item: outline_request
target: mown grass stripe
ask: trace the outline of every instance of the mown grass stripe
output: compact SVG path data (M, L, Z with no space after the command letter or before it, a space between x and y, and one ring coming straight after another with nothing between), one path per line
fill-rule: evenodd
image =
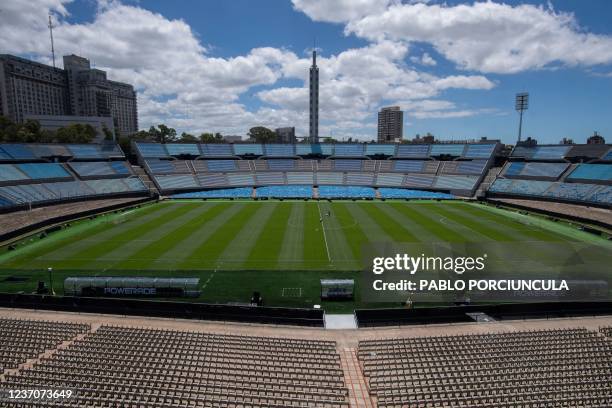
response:
M128 214L121 214L103 215L91 221L79 221L77 225L73 225L65 230L53 234L48 238L29 245L14 252L6 254L6 262L4 256L0 257L2 264L7 267L16 268L20 268L37 263L43 266L49 266L49 261L53 259L57 259L61 260L66 257L58 255L64 250L96 236L100 237L107 236L107 234L114 235L117 228L116 220L127 219L123 224L137 222L146 217L151 213L159 212L163 207L158 204L154 204L140 209L133 210Z
M271 269L275 267L287 233L290 233L287 229L289 217L292 212L293 204L284 202L276 206L265 225L262 225L262 229L258 237L254 240L254 244L248 253L247 259L249 265L257 265L258 268L267 268ZM297 257L295 261L301 261L301 257Z
M388 235L396 242L417 242L418 240L411 231L395 219L378 203L374 205L366 205L362 207L368 214L385 232Z
M319 210L316 203L312 202L307 202L304 208L304 229L303 234L304 238L303 257L303 265L296 265L296 268L306 269L317 268L321 269L330 267L324 240L322 226L320 222ZM332 261L335 259L332 256Z
M344 254L343 262L339 265L348 267L349 265L356 269L362 268L362 246L369 242L368 236L358 222L353 219L345 203L334 203L331 219L336 218L344 221L348 223L335 231L337 239L329 241L331 247L335 247L330 243L340 241L345 243L347 250L343 250ZM333 263L340 263L336 258L332 257ZM334 250L332 254L336 253Z
M82 250L77 256L73 256L68 260L63 261L65 267L77 269L80 268L97 269L101 268L106 269L108 265L105 261L98 263L94 261L103 255L112 251L119 247L132 244L134 240L143 239L147 237L155 239L155 235L152 232L168 223L172 223L178 217L194 209L197 205L185 205L174 209L170 207L170 211L164 213L150 219L129 230L125 231L119 236L114 236L112 239L101 242L95 242Z
M259 239L262 232L272 216L278 205L275 201L266 205L258 206L255 213L242 224L242 227L236 234L232 235L232 241L227 244L217 259L217 263L223 263L227 269L251 268L256 269L260 267L256 261L252 262L249 258L250 251Z
M132 245L125 249L119 248L105 255L97 260L103 260L109 258L124 256L115 264L117 268L128 269L142 269L151 262L170 245L170 243L179 241L185 230L191 231L194 224L198 224L199 219L206 219L202 216L215 207L208 205L201 205L181 216L176 218L174 222L163 225L162 227L151 232L155 239L148 241L140 241Z
M466 242L467 239L452 229L439 223L439 217L432 213L429 208L430 204L411 205L404 203L391 203L392 206L399 211L413 222L417 224L432 235L437 241L446 242Z
M178 269L196 269L211 268L211 263L204 263L209 259L203 259L201 254L209 241L217 234L222 233L223 228L241 211L245 208L245 203L240 202L236 203L222 203L216 206L214 210L207 214L208 219L198 232L190 236L179 245L176 245L162 257L156 260L155 263L164 266L170 260L170 267Z
M295 269L297 265L300 270L300 265L305 261L304 256L304 236L306 227L305 224L305 214L306 204L302 202L296 202L291 204L291 210L285 227L284 236L280 250L278 254L276 267L279 269Z
M349 237L352 237L352 232L356 227L355 221L350 215L346 209L338 203L321 202L316 209L316 224L321 231L325 228L325 238L321 234L321 238L323 249L323 257L327 261L327 251L329 251L330 264L335 268L345 269L348 268L358 268L360 264L354 255L354 252L350 245Z

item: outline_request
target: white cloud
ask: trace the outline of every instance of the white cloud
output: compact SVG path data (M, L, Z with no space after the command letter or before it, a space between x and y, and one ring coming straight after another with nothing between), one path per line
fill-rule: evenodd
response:
M285 49L266 47L254 48L244 55L227 58L216 57L186 22L179 19L171 19L138 6L125 5L115 0L100 0L96 13L89 22L71 23L64 0L24 0L11 2L0 11L0 49L49 63L47 13L53 12L56 18L55 40L57 56L73 53L88 57L96 67L107 71L109 78L133 84L138 90L139 117L141 128L164 122L182 132L219 131L228 134L245 134L250 127L260 125L271 127L296 126L298 134L308 134L308 70L310 60ZM446 89L455 88L488 90L496 85L482 75L456 75L441 77L421 72L404 64L410 50L407 42L382 39L364 47L346 50L335 55L324 55L319 58L321 85L321 133L342 137L361 135L369 141L374 133L376 112L380 106L394 100L411 101L416 99L435 98ZM359 18L382 10L396 1L376 0L346 1L334 4L336 14L327 16L339 20ZM308 2L295 0L295 7L311 7L312 14L325 13L330 2ZM285 78L302 80L304 85L297 87L280 86L278 81ZM461 110L452 107L438 110L446 115L460 114ZM249 97L263 104L255 109L247 108ZM265 87L254 94L248 94L253 87Z
M490 73L513 73L531 69L538 69L559 63L568 66L587 66L612 63L612 36L589 33L581 28L572 14L556 11L551 8L526 4L514 6L489 1L451 6L445 4L403 3L393 3L386 7L374 8L368 13L356 18L349 7L340 8L343 12L328 15L324 12L331 6L327 1L294 2L294 6L317 21L346 22L345 32L373 41L387 40L412 42L416 41L429 43L442 55L460 68Z
M388 5L398 0L299 0L292 0L295 9L303 12L316 21L321 21L339 23L361 18L370 14L379 12L387 8Z
M414 63L420 64L426 66L436 66L437 62L427 53L423 53L420 57L414 56L409 59Z
M460 118L478 115L495 113L496 111L492 109L459 109L454 102L446 100L423 100L397 101L392 104L397 105L406 112L406 118L427 119L435 119Z

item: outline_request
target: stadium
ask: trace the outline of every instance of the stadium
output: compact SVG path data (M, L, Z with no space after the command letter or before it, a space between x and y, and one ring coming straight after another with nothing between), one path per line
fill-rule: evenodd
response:
M2 249L0 256L0 357L3 406L124 407L476 407L611 406L612 305L608 286L612 229L612 145L520 145L508 151L499 141L425 144L273 144L239 143L229 144L133 142L129 156L115 143L89 144L0 143L0 217ZM532 278L536 267L539 279L569 279L580 299L556 299L516 290L529 299L480 299L476 293L427 298L402 290L398 299L377 300L367 293L368 252L381 246L392 253L396 247L422 249L442 244L464 249L485 248L489 254L502 247L513 261L504 266L517 279ZM60 393L51 399L6 394L15 390ZM598 286L575 281L597 280Z

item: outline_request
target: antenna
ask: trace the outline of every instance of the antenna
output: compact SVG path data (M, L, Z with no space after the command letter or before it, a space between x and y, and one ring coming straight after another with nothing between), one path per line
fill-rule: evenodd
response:
M54 43L53 34L53 30L52 17L50 13L48 17L49 19L48 26L50 33L51 49L52 55L53 65L54 69L56 67L55 60Z

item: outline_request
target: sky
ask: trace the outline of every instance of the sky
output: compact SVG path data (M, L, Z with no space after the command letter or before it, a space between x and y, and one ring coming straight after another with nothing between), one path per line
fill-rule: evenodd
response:
M53 15L56 56L61 67L61 56L73 53L89 58L96 68L107 70L108 78L133 84L138 92L139 125L143 130L160 122L189 133L215 132L244 136L252 126L282 127L295 126L298 137L308 135L308 71L313 47L317 48L320 73L320 136L368 141L376 138L377 111L383 106L398 105L404 110L404 138L430 132L440 139L475 139L486 137L514 143L518 130L518 115L514 110L514 94L525 91L530 93L529 111L525 112L523 134L544 143L558 143L564 136L583 143L595 131L612 140L612 0L495 1L377 0L240 0L211 1L181 0L11 0L0 3L0 53L19 55L45 63L51 62L47 15Z

